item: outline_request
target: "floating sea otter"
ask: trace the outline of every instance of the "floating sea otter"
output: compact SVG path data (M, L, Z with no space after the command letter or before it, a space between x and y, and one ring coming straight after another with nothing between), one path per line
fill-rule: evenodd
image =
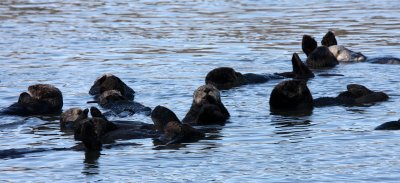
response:
M230 116L228 111L223 104L220 97L220 93L218 89L212 85L207 84L199 87L200 88L196 89L193 95L193 101L191 106L188 112L181 122L186 123L193 125L197 125L220 124L224 124Z
M61 91L57 88L51 85L47 84L36 84L28 87L28 92L24 92L20 94L18 101L8 107L1 110L0 114L17 115L23 116L36 115L55 115L60 114L63 104L63 97Z
M366 61L371 63L384 64L400 64L400 59L392 57L381 57L369 59L361 53L352 51L341 45L337 45L337 42L334 34L330 31L328 31L321 41L322 46L317 47L317 43L314 38L308 35L304 35L302 41L302 50L308 57L306 61L307 66L314 69L325 68L333 67L341 62L361 62Z
M292 57L292 63L293 71L289 72L270 74L258 74L248 73L244 74L237 72L232 68L228 67L221 67L214 69L209 72L205 78L205 83L208 84L214 85L217 89L224 90L243 85L248 84L264 83L272 79L294 78L302 79L311 78L315 76L301 60L297 54L298 53L294 53Z
M296 111L300 110L311 111L315 107L332 106L336 105L351 106L363 106L377 102L385 101L389 98L385 93L381 92L375 92L370 90L364 86L356 84L347 85L347 91L342 92L336 97L324 97L313 99L312 95L307 86L305 81L301 80L288 80L282 82L275 86L270 96L270 106L271 112L277 112Z
M400 120L396 121L394 121L386 122L376 127L375 130L400 130Z
M165 107L161 106L156 106L152 112L151 117L156 128L162 135L158 138L156 142L162 144L170 144L190 142L194 142L199 140L205 137L204 133L199 131L188 124L182 124L175 114L169 109Z
M89 92L89 94L94 95L96 100L93 102L98 102L100 106L106 109L110 109L113 114L120 114L127 111L128 114L143 113L150 116L151 109L137 102L133 101L134 97L134 90L128 86L120 79L118 77L111 74L105 74L97 79L94 83Z
M88 118L88 109L83 110L78 108L69 109L62 114L60 120L60 125L62 130L74 130L74 138L83 142L87 150L100 150L103 143L112 143L116 140L125 139L155 138L161 136L156 130L155 125L135 121L131 122L117 121L112 122L108 121L106 117L95 107L91 107L90 111L92 118Z

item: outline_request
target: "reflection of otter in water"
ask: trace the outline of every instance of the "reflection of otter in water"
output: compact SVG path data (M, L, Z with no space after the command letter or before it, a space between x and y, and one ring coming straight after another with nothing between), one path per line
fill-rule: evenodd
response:
M313 98L307 86L305 81L299 80L288 80L282 82L275 86L270 96L270 107L272 112L281 111L286 111L311 110L315 107L332 106L336 105L351 106L363 106L377 102L385 101L389 98L385 93L381 92L375 92L370 90L364 86L356 84L347 85L347 91L342 92L336 97L324 97L318 98L313 100Z
M308 56L306 63L309 67L314 69L332 67L336 66L340 62L361 62L365 61L370 63L383 64L400 64L400 59L392 57L381 57L373 58L369 59L361 53L352 51L341 45L337 45L337 42L334 33L328 31L321 41L322 46L317 47L317 43L314 38L308 35L304 35L302 41L302 49L304 53Z
M112 111L107 113L107 115L110 114L118 115L124 113L131 115L137 113L143 113L150 116L151 109L137 102L133 101L135 92L120 79L118 77L111 74L105 74L97 79L94 83L88 94L95 95L95 99L96 99L100 106L106 109L110 109Z
M63 104L63 97L61 91L57 88L51 85L47 84L36 84L28 87L28 92L21 93L17 102L4 109L0 111L1 114L16 115L24 116L33 115L47 115L60 114Z
M156 106L152 112L151 117L157 130L164 134L160 138L156 139L155 143L164 144L171 144L187 142L194 142L199 140L205 137L204 133L200 132L188 124L182 124L175 114L169 109L165 107L161 106Z
M304 64L296 53L294 53L292 59L292 64L293 70L292 72L288 72L272 74L258 74L248 73L244 74L237 72L232 68L228 67L221 67L211 70L207 75L205 79L205 83L213 85L218 89L222 90L231 88L243 85L248 84L264 83L272 79L282 79L283 77L294 78L309 78L314 77L313 73Z
M182 121L184 123L195 125L221 124L224 124L226 120L231 116L228 111L223 104L220 97L220 93L218 89L212 85L202 85L194 92L192 104L188 112Z

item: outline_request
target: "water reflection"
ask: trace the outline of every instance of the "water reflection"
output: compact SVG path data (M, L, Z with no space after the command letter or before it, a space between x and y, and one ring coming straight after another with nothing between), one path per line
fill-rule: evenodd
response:
M312 130L308 127L313 126L309 117L296 117L284 116L276 115L271 118L271 125L275 127L273 130L273 134L274 133L280 137L282 137L292 143L296 143L301 142L305 139L308 138L312 138L311 134Z
M86 151L85 154L84 162L84 166L82 172L82 174L89 175L98 174L99 172L99 166L98 159L99 159L101 155L100 151Z

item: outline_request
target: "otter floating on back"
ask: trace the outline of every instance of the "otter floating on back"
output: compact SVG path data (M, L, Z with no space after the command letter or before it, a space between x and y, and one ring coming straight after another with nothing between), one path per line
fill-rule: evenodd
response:
M315 69L324 68L328 68L333 67L341 62L361 62L365 61L370 63L383 64L400 64L400 59L392 57L381 57L369 59L360 52L356 52L349 49L341 45L337 45L337 42L334 34L330 31L328 31L321 41L322 46L317 47L317 43L314 38L308 35L304 35L302 41L302 50L308 56L306 63L308 67Z
M89 91L89 94L94 95L95 101L89 102L97 102L102 107L106 109L110 109L111 111L106 113L106 115L122 115L122 113L130 115L137 113L142 113L149 116L151 112L151 108L145 106L137 102L133 101L134 97L134 90L125 84L121 79L116 76L112 74L106 74L98 78L97 78L93 85Z
M61 91L57 88L52 85L48 84L36 84L28 87L28 92L21 93L17 102L4 109L0 111L0 114L17 115L21 116L38 115L55 115L60 114L62 109L63 103L63 97Z
M271 74L260 74L248 73L244 74L237 72L232 68L228 67L220 67L212 70L206 75L205 79L205 83L213 85L220 90L224 90L243 85L250 84L264 83L272 79L295 78L300 78L305 79L315 77L311 70L304 64L295 52L292 57L292 72L288 72Z
M313 110L314 107L319 107L340 105L345 106L367 106L374 103L388 100L388 95L382 92L375 92L370 90L364 86L356 84L347 85L347 91L342 92L336 97L324 97L313 99L312 95L307 86L305 81L301 80L287 80L282 82L275 86L271 93L270 98L270 108L271 112L276 113L284 113L291 112L304 111L308 112Z

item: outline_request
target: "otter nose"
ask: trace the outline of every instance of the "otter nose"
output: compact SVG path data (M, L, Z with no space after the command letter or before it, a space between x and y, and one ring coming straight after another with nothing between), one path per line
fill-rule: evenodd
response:
M212 90L208 88L207 88L203 91L207 94Z

